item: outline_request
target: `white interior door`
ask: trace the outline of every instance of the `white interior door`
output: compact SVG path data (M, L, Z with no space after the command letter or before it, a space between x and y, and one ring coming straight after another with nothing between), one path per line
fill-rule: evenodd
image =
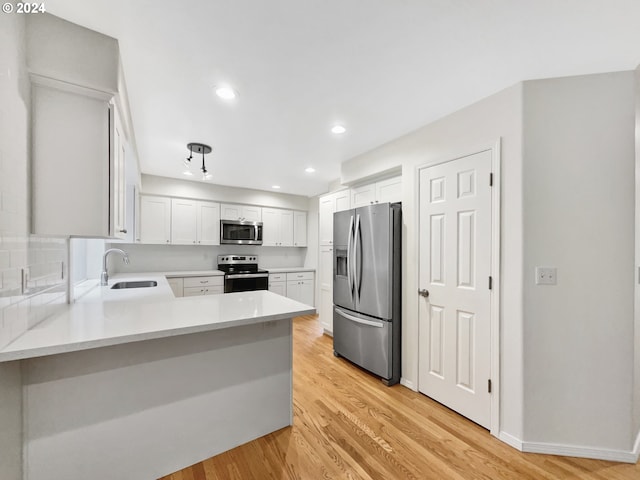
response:
M491 151L486 151L420 170L419 288L429 292L419 297L419 391L429 396L486 428L490 428L491 412L491 400L488 387L490 376L490 307L491 293L489 285L491 272L491 189L489 179L491 168Z

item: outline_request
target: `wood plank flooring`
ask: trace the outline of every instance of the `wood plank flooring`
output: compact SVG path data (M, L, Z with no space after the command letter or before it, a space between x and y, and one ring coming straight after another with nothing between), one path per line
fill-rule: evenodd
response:
M424 396L399 385L387 388L377 379L342 359L334 358L331 338L324 336L315 315L294 318L294 425L209 459L168 476L160 480L178 480L347 479L351 480L452 479L458 480L483 479L554 480L558 479L593 480L640 480L640 464L633 465L594 460L520 453L491 436L489 432Z

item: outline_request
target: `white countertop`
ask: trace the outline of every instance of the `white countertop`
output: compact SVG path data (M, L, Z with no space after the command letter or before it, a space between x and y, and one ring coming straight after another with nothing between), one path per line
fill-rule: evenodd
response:
M180 277L206 276L223 276L224 272L220 270L206 270L202 271L179 271L163 272L162 274L169 278Z
M277 268L263 267L270 273L284 273L307 272L315 272L315 268L303 267L289 267Z
M0 350L0 362L16 360L101 347L132 342L200 332L289 318L300 315L315 313L315 308L265 290L204 296L175 298L163 273L115 275L106 287L97 287L73 304L68 306L64 312L43 321ZM113 290L109 287L122 280L155 280L159 284L155 287Z

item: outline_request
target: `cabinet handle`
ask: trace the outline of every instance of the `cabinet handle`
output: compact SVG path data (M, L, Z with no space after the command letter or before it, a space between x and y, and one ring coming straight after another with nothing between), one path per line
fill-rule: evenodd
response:
M196 242L194 239L193 243L195 244Z
M206 281L200 281L201 284L207 284L208 282L208 280L204 280Z
M166 243L170 243L170 240L166 240Z
M202 241L198 241L199 245L201 242Z
M120 233L124 233L125 235L127 233L127 229L125 228L126 229L122 229L121 228Z

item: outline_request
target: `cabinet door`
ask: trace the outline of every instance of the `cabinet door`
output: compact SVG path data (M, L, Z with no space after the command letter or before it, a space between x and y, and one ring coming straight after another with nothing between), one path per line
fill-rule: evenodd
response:
M319 204L319 237L320 245L331 245L333 240L333 224L334 200L332 196L320 197Z
M258 222L262 221L262 207L250 206L246 205L242 207L242 217L244 221Z
M301 301L300 298L300 281L287 281L286 284L286 296L292 300Z
M319 320L323 328L325 333L332 335L333 329L333 302L332 291L320 290L320 295L319 316Z
M319 310L320 320L326 332L332 333L333 319L333 247L329 246L323 246L320 248L319 265L319 291L320 299Z
M157 244L169 244L171 233L171 199L164 197L140 196L140 239L141 243Z
M293 211L293 246L300 247L307 247L307 213L305 212Z
M283 296L287 296L287 286L286 282L282 281L280 282L270 282L269 285L269 291L271 291L279 295Z
M280 209L263 208L262 214L263 222L263 246L275 246L279 245L280 239Z
M225 204L221 204L220 209L220 218L227 220L240 220L242 213L242 206L240 205Z
M293 211L287 210L280 210L280 239L279 246L293 246L294 228L294 222Z
M105 237L113 235L110 205L110 108L107 101L34 84L32 91L31 114L32 126L31 130L32 154L31 175L32 179L32 233L46 235ZM10 155L6 154L4 162L8 168ZM10 176L11 168L2 174Z
M372 204L375 202L375 192L376 194L375 184L370 184L351 189L351 207L356 208Z
M171 199L171 244L194 245L197 241L197 213L196 200Z
M352 208L350 204L350 190L343 190L333 194L334 200L334 212L343 211Z
M220 206L217 202L197 202L197 243L203 245L220 245Z
M112 160L111 184L113 227L113 236L122 239L126 238L127 231L126 226L126 196L125 173L125 148L126 142L123 128L122 130L119 113L113 104L110 113L113 119L112 126L112 148L111 155L113 156Z
M393 203L402 201L402 180L400 176L377 182L375 185L376 191L375 195L377 203L383 203L388 202Z
M314 280L304 280L300 282L299 289L299 294L300 302L311 306L315 306L314 299Z

